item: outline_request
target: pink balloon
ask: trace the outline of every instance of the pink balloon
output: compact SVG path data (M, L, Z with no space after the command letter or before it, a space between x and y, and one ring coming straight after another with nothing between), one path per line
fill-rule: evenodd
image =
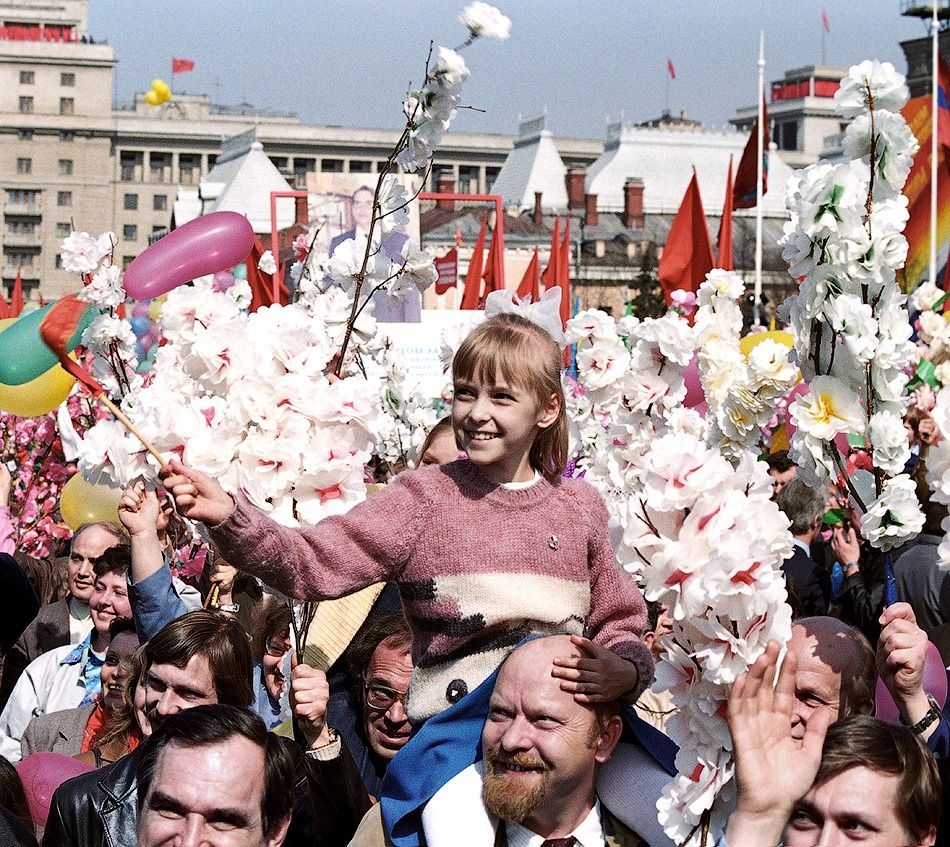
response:
M129 266L124 275L124 285L128 294L137 299L146 300L158 297L195 278L227 269L246 259L254 243L254 232L247 218L235 212L216 212L198 218L169 233L142 252Z
M16 768L22 783L32 818L36 826L45 828L49 812L52 796L56 789L65 781L81 774L94 770L92 766L71 757L52 752L38 752L26 757L20 761Z
M235 284L235 278L230 271L219 271L214 274L213 281L213 290L216 292L224 292Z
M809 391L806 383L800 382L785 395L788 407L790 407L796 398L805 394ZM786 423L786 436L790 442L797 429L789 414Z
M686 388L686 395L684 401L686 408L695 408L705 403L705 396L701 383L695 354L689 364L684 368L683 375Z
M923 682L924 691L934 697L941 709L945 705L948 693L947 672L939 652L933 642L928 642L924 671ZM875 714L878 718L893 722L898 722L898 710L894 700L884 683L879 677L876 684L875 703L876 703Z

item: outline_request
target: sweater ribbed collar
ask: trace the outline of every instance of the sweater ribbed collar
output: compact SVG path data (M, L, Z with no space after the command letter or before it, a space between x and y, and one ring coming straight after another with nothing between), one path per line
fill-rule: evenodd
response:
M455 481L464 495L474 498L483 498L501 507L524 508L541 501L550 496L556 486L543 476L535 483L529 487L520 489L509 489L487 478L474 463L467 459L461 459L441 466L443 472Z

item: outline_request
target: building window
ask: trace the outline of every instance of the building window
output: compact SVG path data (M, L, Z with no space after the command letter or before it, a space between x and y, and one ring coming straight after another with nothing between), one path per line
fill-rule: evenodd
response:
M125 193L123 199L123 208L126 210L138 210L138 195L133 193Z
M25 141L29 141L33 139L33 130L29 129L19 129L17 132L17 136L18 140Z
M35 253L16 249L6 248L4 252L7 266L15 268L33 268Z
M60 142L73 142L75 138L75 132L67 130L60 131Z
M132 262L135 258L135 256L124 255L122 258L122 266L123 270L127 269Z
M126 241L133 241L137 240L137 226L133 224L125 224L123 227L123 239Z
M17 158L17 173L23 175L30 174L32 171L32 160L29 158Z
M20 84L27 84L32 85L35 81L35 75L33 71L25 71L21 70L19 73L19 80Z
M27 234L31 235L36 233L37 220L12 217L7 219L7 232L14 235L21 234Z
M169 182L171 167L171 153L151 153L149 158L150 176L150 181L160 183Z
M358 160L354 160L349 162L349 169L350 173L370 173L372 168L372 162Z
M11 204L20 205L33 205L37 203L39 192L35 190L13 189L7 190L7 202Z
M60 159L58 162L58 171L60 176L69 176L73 174L73 160L69 159Z
M153 211L163 211L167 210L167 195L161 194L156 194L153 198Z
M199 180L201 167L200 160L200 156L181 154L179 160L179 183L186 185L196 184Z
M31 96L21 96L19 99L19 113L30 114L34 112L34 98Z
M60 99L60 115L70 115L74 114L74 99L65 97Z
M70 87L75 86L75 73L69 72L62 72L61 75L61 86Z
M343 161L338 159L321 159L321 171L327 173L343 173Z
M64 207L72 206L72 192L68 191L59 191L57 194L57 206Z
M61 254L57 254L55 258L55 265L56 269L62 269L62 258Z
M65 238L69 236L72 230L70 223L61 223L56 224L55 230L57 238Z

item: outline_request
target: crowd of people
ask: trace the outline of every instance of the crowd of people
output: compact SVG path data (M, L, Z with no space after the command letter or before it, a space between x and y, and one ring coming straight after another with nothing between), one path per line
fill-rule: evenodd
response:
M351 845L540 847L670 845L656 814L664 786L677 771L677 746L666 733L676 706L650 684L672 622L665 607L645 601L634 579L614 562L605 505L591 485L565 476L567 429L560 349L543 329L516 314L491 317L467 337L453 360L453 415L433 429L416 463L353 509L306 530L282 527L213 478L172 460L157 490L137 480L121 496L117 523L78 527L63 560L29 561L16 551L5 501L0 499L0 650L0 844L55 847ZM783 565L794 622L787 650L774 643L734 685L727 708L737 787L724 826L701 835L721 847L822 844L921 845L950 842L940 820L944 794L940 772L950 753L945 669L950 660L950 577L936 565L945 507L929 501L923 475L935 428L913 421L914 473L928 520L922 533L893 558L900 602L885 605L884 564L859 536L859 521L843 491L808 489L785 452L767 456L776 502L790 521L795 552ZM209 540L204 572L192 585L178 578L170 566L169 527L183 520L203 525ZM373 589L370 601L332 625L318 618L307 633L287 597L339 604ZM10 486L0 465L0 497Z

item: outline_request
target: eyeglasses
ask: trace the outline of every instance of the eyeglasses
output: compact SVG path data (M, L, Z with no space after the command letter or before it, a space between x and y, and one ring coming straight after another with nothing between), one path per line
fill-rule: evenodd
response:
M292 648L288 639L272 638L265 641L265 653L273 657L282 657Z
M405 706L408 691L400 691L387 686L372 683L368 684L364 682L364 690L367 704L371 708L388 711L397 700Z

